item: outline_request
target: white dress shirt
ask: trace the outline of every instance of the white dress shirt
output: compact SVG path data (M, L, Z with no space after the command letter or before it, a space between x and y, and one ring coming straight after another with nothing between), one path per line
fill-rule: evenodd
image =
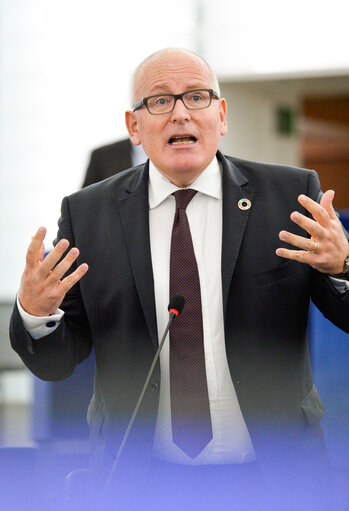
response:
M160 398L153 453L154 457L171 462L194 465L207 464L242 463L255 459L253 448L239 405L229 371L225 347L221 274L222 223L222 182L220 168L216 157L211 163L189 187L198 192L191 201L186 210L191 232L199 274L201 293L206 370L212 424L213 438L201 453L194 459L186 455L172 440L169 364L169 336L165 342L160 357L161 375ZM175 209L175 199L171 194L179 189L154 167L150 161L149 174L149 214L150 240L154 282L158 334L159 340L165 329L168 319L170 256L171 235Z

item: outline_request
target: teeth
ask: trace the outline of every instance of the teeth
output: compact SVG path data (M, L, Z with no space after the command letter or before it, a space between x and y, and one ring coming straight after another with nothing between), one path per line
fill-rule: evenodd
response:
M194 142L195 144L196 140L194 137L190 136L175 136L171 138L170 142L173 146L174 145L193 144Z
M193 140L183 139L177 139L172 142L172 145L178 145L189 144L193 144L194 142Z

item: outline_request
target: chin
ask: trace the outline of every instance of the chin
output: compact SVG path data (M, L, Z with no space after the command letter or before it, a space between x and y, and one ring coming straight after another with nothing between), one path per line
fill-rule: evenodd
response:
M184 173L189 172L197 172L199 173L206 168L205 162L200 158L195 157L192 155L187 155L181 154L183 155L179 155L174 159L170 159L172 160L167 162L167 168L170 170L168 171Z

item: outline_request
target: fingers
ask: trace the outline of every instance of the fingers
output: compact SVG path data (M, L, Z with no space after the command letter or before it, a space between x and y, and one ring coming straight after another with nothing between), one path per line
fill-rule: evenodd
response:
M319 204L304 195L300 195L298 199L301 205L314 217L310 218L295 211L291 215L291 220L307 232L310 237L296 235L287 231L282 231L278 234L280 239L298 249L299 250L293 250L285 248L278 248L275 253L281 257L309 264L314 268L321 272L331 274L340 273L345 258L348 250L348 242L345 236L340 222L333 208L334 190L328 190L322 197Z
M298 212L294 211L290 216L291 220L296 224L306 231L309 235L317 238L322 235L321 234L322 230L322 226L317 222L314 220L303 215Z
M88 270L88 264L82 264L69 275L65 279L64 276L76 261L80 251L75 247L71 248L65 256L65 253L69 246L68 240L64 239L60 240L52 251L44 259L44 240L46 233L46 228L40 228L33 237L27 252L27 263L22 276L19 294L21 304L25 311L34 316L48 316L61 304L67 291L85 275Z
M329 226L331 219L326 209L321 205L304 195L300 195L298 198L299 203L312 215L313 219L300 214L299 212L293 212L291 215L291 219L296 223L306 230L310 234L316 236L321 229L319 228L323 227L327 228Z
M312 239L308 238L304 238L304 237L293 234L286 231L281 231L279 234L280 241L281 240L305 251L309 252L313 252L314 250L315 243Z
M320 205L326 210L328 214L331 219L337 219L337 216L333 207L333 201L335 194L336 193L332 190L327 190L323 195L320 201Z
M289 233L285 231L280 231L279 237L281 240L301 249L302 250L294 250L283 248L279 248L276 250L276 254L281 257L305 263L312 265L318 260L318 255L319 243L312 239L306 238Z
M331 220L337 219L337 216L333 207L333 200L335 192L332 190L327 190L323 195L320 201L320 204L315 201L304 195L300 195L298 198L299 203L306 209L310 212L316 222L318 222L321 226L325 227L329 226Z
M29 268L34 268L42 256L43 246L43 242L45 238L46 234L46 227L40 227L36 233L32 238L31 242L28 248L26 256L26 263Z
M85 275L88 270L88 265L85 263L83 263L70 275L66 277L66 278L62 280L62 286L64 287L64 291L65 293L72 287Z
M331 223L334 221L339 223L339 221L332 205L334 194L334 190L328 190L323 195L319 204L308 197L304 195L301 195L297 198L300 204L311 213L313 219L299 213L300 212L294 211L291 215L291 220L305 230L311 237L318 238L323 235L324 230L331 228Z
M64 293L64 294L84 276L88 270L88 265L85 263L81 264L77 269L65 278L63 280L63 277L71 267L76 260L80 253L76 247L73 247L63 259L54 268L49 270L49 276L51 281L55 282L61 286L60 291ZM50 266L55 264L61 257L70 243L66 240L61 240L45 259L45 264L47 259Z
M79 254L79 250L74 247L68 253L61 262L50 271L50 275L57 280L60 280L69 269L75 261ZM55 253L57 254L53 254L53 262L57 257L57 255L61 253L62 247ZM59 256L57 260L61 259ZM65 239L61 241L66 241Z
M62 258L69 245L68 240L64 239L60 240L54 248L44 259L44 241L46 234L46 227L40 227L32 239L27 251L27 270L31 271L35 269L40 277L44 278L52 275L57 281L60 280L76 260L79 255L79 250L74 246L59 264L56 263ZM84 268L83 275L87 270L87 264Z
M58 262L62 257L66 251L69 246L68 240L62 238L57 244L50 252L43 261L39 269L40 273L43 277L50 275L52 269ZM78 252L75 258L76 259Z
M312 262L312 257L314 253L302 250L292 250L283 248L279 248L276 250L276 254L281 257L284 258L300 262L311 264Z

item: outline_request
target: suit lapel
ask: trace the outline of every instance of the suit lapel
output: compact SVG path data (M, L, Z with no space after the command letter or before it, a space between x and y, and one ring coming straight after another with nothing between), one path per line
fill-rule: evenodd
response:
M222 274L223 306L224 316L225 318L227 307L227 303L231 280L235 267L244 233L250 213L250 209L240 209L238 204L241 199L249 199L253 205L254 191L249 184L248 180L232 162L225 158L218 152L217 156L222 165L223 175L223 222L222 245Z
M148 192L149 167L147 162L137 174L133 174L129 182L117 199L126 244L128 251L136 287L149 331L154 347L158 347L158 341L153 276L149 232L149 215ZM249 185L248 180L232 162L225 158L219 151L217 156L222 165L223 175L223 222L222 245L222 274L223 308L225 316L230 285L250 211L250 209L243 210L238 207L239 200L243 198L249 199L253 205L254 192Z
M150 248L149 227L148 182L149 167L147 162L139 172L135 173L130 181L118 198L118 203L122 225L135 283L150 335L155 348L158 348L158 340L155 303L152 265Z

